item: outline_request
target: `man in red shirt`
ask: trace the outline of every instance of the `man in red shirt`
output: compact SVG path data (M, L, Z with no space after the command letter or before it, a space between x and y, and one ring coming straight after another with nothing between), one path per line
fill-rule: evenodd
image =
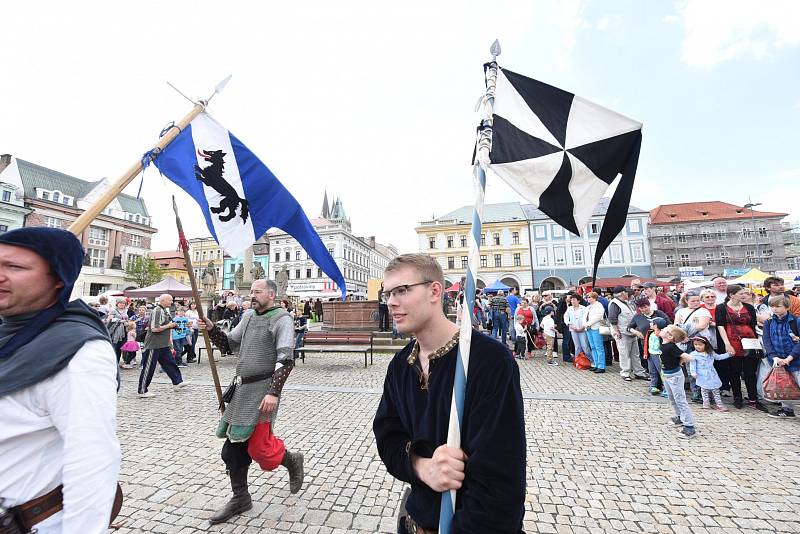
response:
M646 296L650 302L652 311L658 310L664 312L669 318L670 322L674 322L676 304L668 297L662 293L656 293L656 283L648 282L643 285L644 296Z

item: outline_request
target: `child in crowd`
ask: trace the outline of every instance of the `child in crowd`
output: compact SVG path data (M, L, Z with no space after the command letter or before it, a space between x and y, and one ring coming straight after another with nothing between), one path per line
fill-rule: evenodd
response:
M680 437L684 439L692 439L696 434L694 419L684 391L685 379L681 365L692 361L692 357L681 350L677 344L686 341L687 336L684 330L674 325L670 325L660 330L659 335L662 340L661 355L664 388L667 392L674 415L671 419L671 423L676 426L682 426Z
M546 365L557 366L558 362L553 357L553 352L556 335L556 331L554 318L555 310L553 307L548 305L543 307L542 314L541 325L546 343L545 353L546 357Z
M190 331L188 326L189 318L185 316L185 307L178 307L176 311L177 316L173 318L173 322L177 323L177 327L172 330L172 336L173 346L175 353L175 359L178 367L189 367L183 360L182 357L184 346L187 342L191 344Z
M650 376L650 386L649 391L651 395L658 395L667 396L666 389L662 390L663 386L663 381L661 375L661 358L662 350L661 345L660 331L668 326L667 321L660 317L655 317L651 323L650 330L646 335L645 344L647 351L644 353L648 363L648 372Z
M728 411L722 402L720 390L722 383L713 362L730 358L731 354L716 354L710 341L705 337L699 335L690 338L695 350L689 354L693 359L689 364L689 373L694 379L701 392L703 409L711 408L710 400L712 396L717 410L722 411Z
M523 315L515 315L514 329L516 334L515 348L512 354L518 359L524 359L527 353L529 357L528 340L527 330L523 324L525 319Z
M767 319L764 324L762 341L765 354L772 366L785 366L800 386L800 328L799 319L789 313L790 299L784 295L778 295L769 297L768 303L773 314L771 318ZM780 418L795 418L794 408L797 402L781 402L781 411L767 414L771 417Z
M123 353L123 363L120 367L124 369L129 369L134 368L132 364L140 347L136 339L136 321L127 321L125 324L127 335L126 342L122 345L120 349Z

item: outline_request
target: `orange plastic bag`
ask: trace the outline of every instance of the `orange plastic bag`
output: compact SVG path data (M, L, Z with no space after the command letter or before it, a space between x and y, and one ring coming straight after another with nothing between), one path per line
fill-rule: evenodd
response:
M589 369L592 365L590 361L583 351L574 357L573 363L574 367L579 370L584 370Z
M771 401L789 401L800 400L800 388L791 373L784 367L773 367L763 381L764 398Z

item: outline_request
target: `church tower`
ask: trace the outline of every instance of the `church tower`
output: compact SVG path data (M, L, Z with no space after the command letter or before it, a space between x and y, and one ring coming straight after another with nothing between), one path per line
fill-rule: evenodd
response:
M327 191L325 190L323 203L321 217L324 218L328 219L330 216L330 211L327 194Z

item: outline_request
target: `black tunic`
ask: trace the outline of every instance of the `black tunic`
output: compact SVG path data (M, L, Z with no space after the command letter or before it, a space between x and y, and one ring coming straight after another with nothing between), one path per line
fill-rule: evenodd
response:
M478 532L507 533L521 533L524 510L526 471L526 448L524 415L518 366L506 347L481 333L473 331L462 427L462 448L468 456L462 488L458 491L453 526L456 533ZM413 472L407 447L410 442L410 452L421 457L431 457L435 449L446 442L458 346L443 356L430 362L427 392L420 389L420 370L418 361L413 367L406 361L413 347L412 342L395 355L388 368L382 397L373 425L379 454L387 469L394 477L411 484L412 491L406 505L408 513L422 526L430 529L438 526L441 495L428 487Z

